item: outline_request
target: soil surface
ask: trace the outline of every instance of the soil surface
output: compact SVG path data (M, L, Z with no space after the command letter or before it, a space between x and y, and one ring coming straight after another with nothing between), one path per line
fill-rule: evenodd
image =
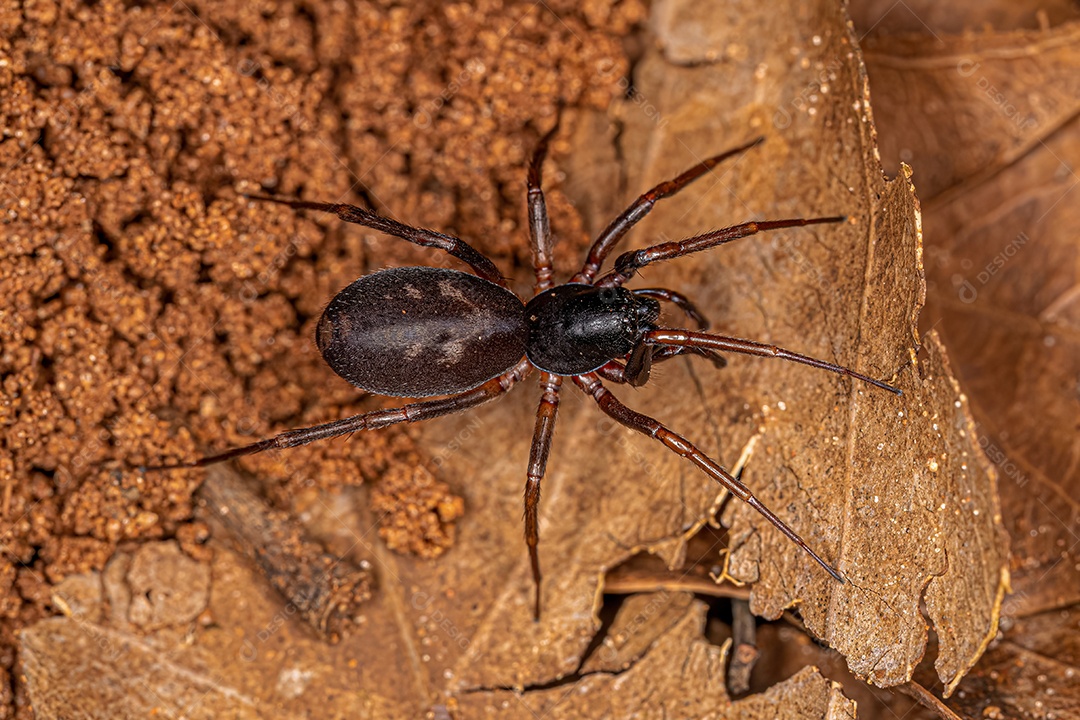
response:
M0 155L4 241L0 253L0 369L2 373L0 469L0 649L0 713L27 709L15 664L19 629L58 611L49 587L70 575L100 571L119 548L151 539L175 538L192 554L209 534L193 513L193 497L206 472L141 473L141 465L183 460L289 429L392 404L357 392L332 375L313 345L314 324L329 297L358 276L389 264L452 264L437 254L325 216L247 201L239 192L258 192L371 205L404 220L470 238L509 274L530 266L524 232L523 159L555 119L556 104L603 109L620 90L609 79L625 75L627 62L621 40L645 13L637 2L443 4L180 3L143 5L109 1L92 5L46 2L7 4L0 14ZM273 505L293 511L341 488L369 482L378 532L394 551L434 558L450 546L463 501L429 471L408 430L395 429L241 461ZM579 219L556 189L548 202L567 245L582 242Z

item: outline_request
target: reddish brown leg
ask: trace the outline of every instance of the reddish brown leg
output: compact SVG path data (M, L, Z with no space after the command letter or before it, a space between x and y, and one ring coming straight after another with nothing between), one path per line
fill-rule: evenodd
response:
M845 582L841 574L821 558L790 528L757 499L743 483L702 452L687 439L673 432L654 419L627 408L608 391L594 373L574 377L574 382L597 402L601 410L620 423L655 439L677 454L689 460L733 494L756 510L793 542L805 551L839 582Z
M207 466L235 458L274 449L282 449L303 445L320 440L364 430L372 430L404 422L417 422L463 411L495 399L505 393L532 370L532 365L523 359L509 371L472 390L444 398L408 404L398 408L373 411L332 422L305 428L291 430L258 442L199 459L193 462L146 467L146 471L166 470Z
M585 264L571 282L591 284L605 259L614 249L628 231L632 227L649 213L658 200L675 194L703 175L724 160L734 155L741 153L763 141L764 137L759 137L744 145L707 159L673 179L661 183L642 195L602 231L590 249Z
M620 255L615 262L615 270L602 277L593 284L599 287L611 287L620 286L630 279L644 266L656 262L675 258L712 248L731 241L769 230L827 223L836 223L845 221L847 216L832 216L806 219L801 218L770 221L750 222L706 233L676 242L666 242Z
M721 355L708 349L698 348L670 347L664 347L658 349L654 354L652 359L654 363L658 362L689 352L703 357L711 362L716 368L720 369L726 367L727 363L726 359Z
M524 494L525 537L529 555L534 587L534 620L538 621L540 616L540 593L541 575L538 554L539 531L538 526L538 509L541 485L545 472L556 421L562 377L548 373L542 373L540 379L542 396L538 407ZM558 131L561 117L561 109L554 125L540 140L531 160L527 177L529 221L535 280L534 293L538 294L553 287L553 246L548 215L542 187L542 168L550 141Z
M651 361L655 364L678 356L686 352L692 352L699 355L712 362L718 369L726 366L726 359L722 356L707 350L701 350L693 348L669 347L661 347L654 352ZM601 378L622 384L633 384L627 375L626 367L618 361L612 360L594 371Z
M439 248L468 264L477 275L506 288L506 282L492 261L485 257L465 241L433 230L412 227L356 206L339 203L327 203L286 199L260 195L245 195L251 199L281 204L297 209L311 209L336 214L341 220L371 228L421 246Z
M542 137L535 150L531 160L527 176L528 200L528 213L535 278L534 295L553 286L553 265L552 242L549 219L542 187L542 168L550 140L558 130L561 117L557 116L554 126Z
M534 620L540 620L540 593L541 575L538 556L538 506L542 481L546 471L546 467L557 417L562 377L548 373L542 373L540 382L543 392L537 411L537 416L532 443L524 496L525 537L529 554L534 585Z
M775 346L737 338L708 334L676 329L658 329L646 333L642 339L642 343L664 347L677 347L700 348L716 351L725 351L753 355L779 358L849 376L897 394L903 394L900 389L852 370L848 368L797 353Z
M596 375L606 380L622 384L628 383L625 376L625 368L619 362L612 360L594 371Z

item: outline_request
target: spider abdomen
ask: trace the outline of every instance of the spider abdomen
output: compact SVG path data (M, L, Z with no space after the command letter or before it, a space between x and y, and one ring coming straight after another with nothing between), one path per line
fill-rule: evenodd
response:
M326 307L317 329L316 342L327 364L341 377L364 390L388 396L423 397L467 391L506 371L523 357L527 332L522 301L507 289L473 275L454 270L425 267L390 268L360 278L337 294Z
M592 372L611 360L624 356L631 351L659 314L659 304L649 298L641 298L624 288L600 288L583 284L564 284L541 293L533 298L525 307L525 316L529 327L526 354L531 363L542 370L561 375L575 375Z

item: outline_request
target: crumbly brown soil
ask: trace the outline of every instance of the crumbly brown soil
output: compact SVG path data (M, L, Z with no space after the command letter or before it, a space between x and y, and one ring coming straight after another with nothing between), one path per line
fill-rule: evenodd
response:
M573 2L381 5L209 3L129 4L109 0L89 6L48 2L8 3L0 13L0 205L4 240L0 248L0 539L0 715L26 710L25 693L15 674L17 631L54 611L48 587L65 576L99 569L125 542L176 536L190 551L205 533L192 529L193 499L204 472L143 473L138 465L186 459L280 431L379 407L383 399L363 397L326 369L312 342L313 326L326 300L355 277L389 263L444 263L444 258L321 215L249 202L237 193L261 191L320 200L366 202L403 220L465 236L519 280L530 262L523 244L523 164L537 137L551 125L559 99L576 108L606 108L627 63L620 40L644 15L639 2ZM371 481L379 485L378 502L391 519L380 532L394 548L430 556L448 546L462 504L443 482L412 470L424 457L405 429L245 459L241 464L280 508L313 493ZM547 198L564 247L581 246L580 221L557 188Z

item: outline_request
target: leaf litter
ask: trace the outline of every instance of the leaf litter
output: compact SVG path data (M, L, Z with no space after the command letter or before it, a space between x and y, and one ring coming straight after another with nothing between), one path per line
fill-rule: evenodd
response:
M587 185L576 157L604 156L595 171L618 175L623 198L607 197L607 211L699 159L762 132L768 142L662 206L628 241L638 246L756 217L846 213L853 219L841 226L758 238L648 272L648 282L688 291L722 331L767 340L895 380L906 390L904 400L776 361L737 357L719 373L672 362L632 399L729 465L752 436L760 438L743 479L811 544L848 574L852 582L838 588L788 542L739 506L729 505L724 518L733 525L730 574L753 584L753 609L770 618L795 605L811 630L844 653L853 671L885 686L904 681L922 653L926 632L919 601L944 642L937 662L943 681L953 683L979 654L996 621L1006 552L997 527L993 472L984 465L963 403L936 340L915 360L915 321L922 295L917 204L906 173L886 184L877 165L874 133L857 49L840 12L825 3L797 15L748 9L708 44L703 59L678 57L681 66L648 52L612 113L621 131L610 153L594 137L572 132L570 147L557 145L553 164L568 166L567 187ZM209 612L215 623L198 630L199 644L172 657L183 666L201 666L221 689L242 688L288 712L318 687L327 707L363 709L371 716L406 714L438 697L476 707L512 699L549 706L565 695L558 678L577 673L598 627L596 618L604 571L643 548L677 565L689 534L709 520L720 498L716 488L681 461L608 423L576 393L567 393L542 505L543 622L533 625L520 531L520 489L535 401L520 389L505 402L404 435L439 460L439 472L466 501L454 548L435 563L394 554L346 529L372 527L375 520L364 507L299 492L312 525L332 549L373 560L381 582L355 636L331 650L290 621L288 609L227 552L216 553ZM665 706L693 695L704 707L727 706L733 713L781 698L792 715L855 714L833 687L809 669L764 695L730 707L723 686L723 650L701 641L702 607L688 603L681 619L653 642L630 653L623 671L586 673L572 684L586 704L625 684L629 698L655 696ZM573 214L552 180L561 269L581 256ZM661 48L670 46L694 11L675 3L662 6ZM314 189L344 188L331 166L288 175L285 192L305 181ZM427 218L452 218L432 194L407 194L398 218L431 207ZM349 257L318 257L338 280L353 272L367 250L352 244ZM378 194L405 189L393 163L379 165L370 186ZM195 431L201 443L218 440L221 406L209 406ZM272 475L281 462L294 477L313 452L290 461L272 457L246 466ZM616 89L625 74L619 63L598 62L597 86ZM530 141L518 138L505 171L517 187ZM320 289L331 282L285 273L269 287ZM300 334L274 352L291 362L307 336ZM462 218L492 222L486 208L466 205ZM515 248L523 242L520 226L497 237ZM191 361L217 367L208 343ZM91 653L87 624L68 625ZM317 237L309 219L281 220ZM180 374L175 382L189 395L204 393ZM597 128L597 114L582 110L581 126ZM390 251L409 262L426 262L421 253ZM232 397L226 372L212 389ZM302 389L292 386L285 395L297 409ZM679 675L681 659L693 659L694 674ZM348 474L348 460L339 456L328 465ZM169 648L171 636L158 634L147 642ZM320 127L307 110L306 133ZM371 664L370 648L380 648L380 663ZM381 448L380 457L412 455ZM371 262L385 262L381 242ZM233 348L235 367L249 362Z
M930 37L924 33L870 38L867 55L884 148L902 149L925 172L929 182L919 188L926 205L928 300L924 324L939 330L969 398L981 445L999 470L1003 521L1012 541L1012 593L1004 600L1000 633L974 671L960 685L953 704L974 717L1070 717L1080 707L1074 647L1080 634L1075 617L1080 595L1080 563L1076 554L1080 520L1076 499L1080 485L1078 436L1080 357L1076 333L1080 294L1075 229L1080 219L1074 199L1080 150L1077 117L1078 26L1074 9L1065 16L1043 14L1039 29L1018 30L1011 22L960 36ZM930 108L930 123L916 128L910 120L910 108ZM1019 3L1006 9L1036 16L1036 7ZM958 120L944 121L947 107Z

